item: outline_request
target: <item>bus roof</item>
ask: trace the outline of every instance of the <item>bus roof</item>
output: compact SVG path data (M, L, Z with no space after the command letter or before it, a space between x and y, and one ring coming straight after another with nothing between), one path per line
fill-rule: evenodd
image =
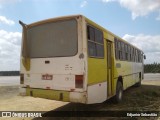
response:
M60 20L62 20L66 19L64 20L78 17L82 17L84 15L72 15L70 16L64 16L52 18L39 21L32 23L26 26L30 27L28 28L35 26L48 22L52 22Z

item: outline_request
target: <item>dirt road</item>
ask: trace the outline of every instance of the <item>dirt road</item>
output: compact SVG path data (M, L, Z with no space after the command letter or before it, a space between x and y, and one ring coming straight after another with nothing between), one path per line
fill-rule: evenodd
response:
M160 78L157 79L157 75L155 75L151 74L151 75L148 74L144 76L146 77L147 76L146 80L142 80L142 86L137 88L136 87L132 87L128 89L124 92L124 96L123 100L120 104L116 104L112 103L112 99L100 104L88 105L79 104L63 102L38 98L35 98L27 96L23 97L18 95L19 85L13 86L1 86L0 89L0 111L46 111L45 115L46 114L51 113L56 110L61 111L69 111L67 110L76 111L88 111L92 110L101 111L106 111L110 110L115 111L115 110L122 111L160 111ZM90 119L103 120L106 118L71 118L74 119L85 119L83 120ZM55 119L56 120L57 118L42 118L45 120ZM10 118L11 119L17 120L21 120L23 119L21 118ZM33 118L24 118L23 120L28 120L33 119ZM8 120L9 118L3 118L3 120ZM34 119L34 120L38 120L41 118L34 118ZM137 119L147 119L145 118L134 118ZM147 79L148 77L153 79ZM151 118L154 119L159 119L157 118ZM58 118L60 119L65 119L63 118ZM154 76L156 76L155 78L154 80Z

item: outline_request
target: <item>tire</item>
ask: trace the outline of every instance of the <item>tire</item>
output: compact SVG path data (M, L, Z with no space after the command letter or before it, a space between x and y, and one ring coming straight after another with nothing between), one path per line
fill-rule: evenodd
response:
M123 93L123 87L122 82L118 81L117 84L116 89L115 102L116 103L120 103L122 101Z

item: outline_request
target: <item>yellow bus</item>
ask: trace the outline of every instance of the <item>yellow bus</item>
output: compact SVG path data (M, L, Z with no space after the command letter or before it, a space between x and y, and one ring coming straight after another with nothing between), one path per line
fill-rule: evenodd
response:
M122 39L89 19L82 15L75 15L71 16L66 16L49 19L37 22L27 25L20 21L18 22L23 26L22 45L20 65L20 81L21 85L20 94L30 96L69 102L74 102L88 104L100 103L114 96L116 102L120 102L122 99L123 91L129 87L136 84L138 86L140 85L143 78L143 60L144 54L141 50Z

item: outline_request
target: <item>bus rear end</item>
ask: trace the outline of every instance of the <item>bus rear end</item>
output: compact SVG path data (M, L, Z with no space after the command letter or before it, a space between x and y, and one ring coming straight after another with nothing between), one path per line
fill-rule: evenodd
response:
M56 100L73 102L86 103L86 81L87 75L86 73L87 69L85 61L87 60L85 51L83 39L85 39L81 36L85 36L82 31L83 27L82 23L83 21L82 16L72 16L70 17L65 17L53 19L42 21L28 25L23 26L23 37L21 57L21 78L20 80L21 84L20 95L26 95L36 97L51 99Z

